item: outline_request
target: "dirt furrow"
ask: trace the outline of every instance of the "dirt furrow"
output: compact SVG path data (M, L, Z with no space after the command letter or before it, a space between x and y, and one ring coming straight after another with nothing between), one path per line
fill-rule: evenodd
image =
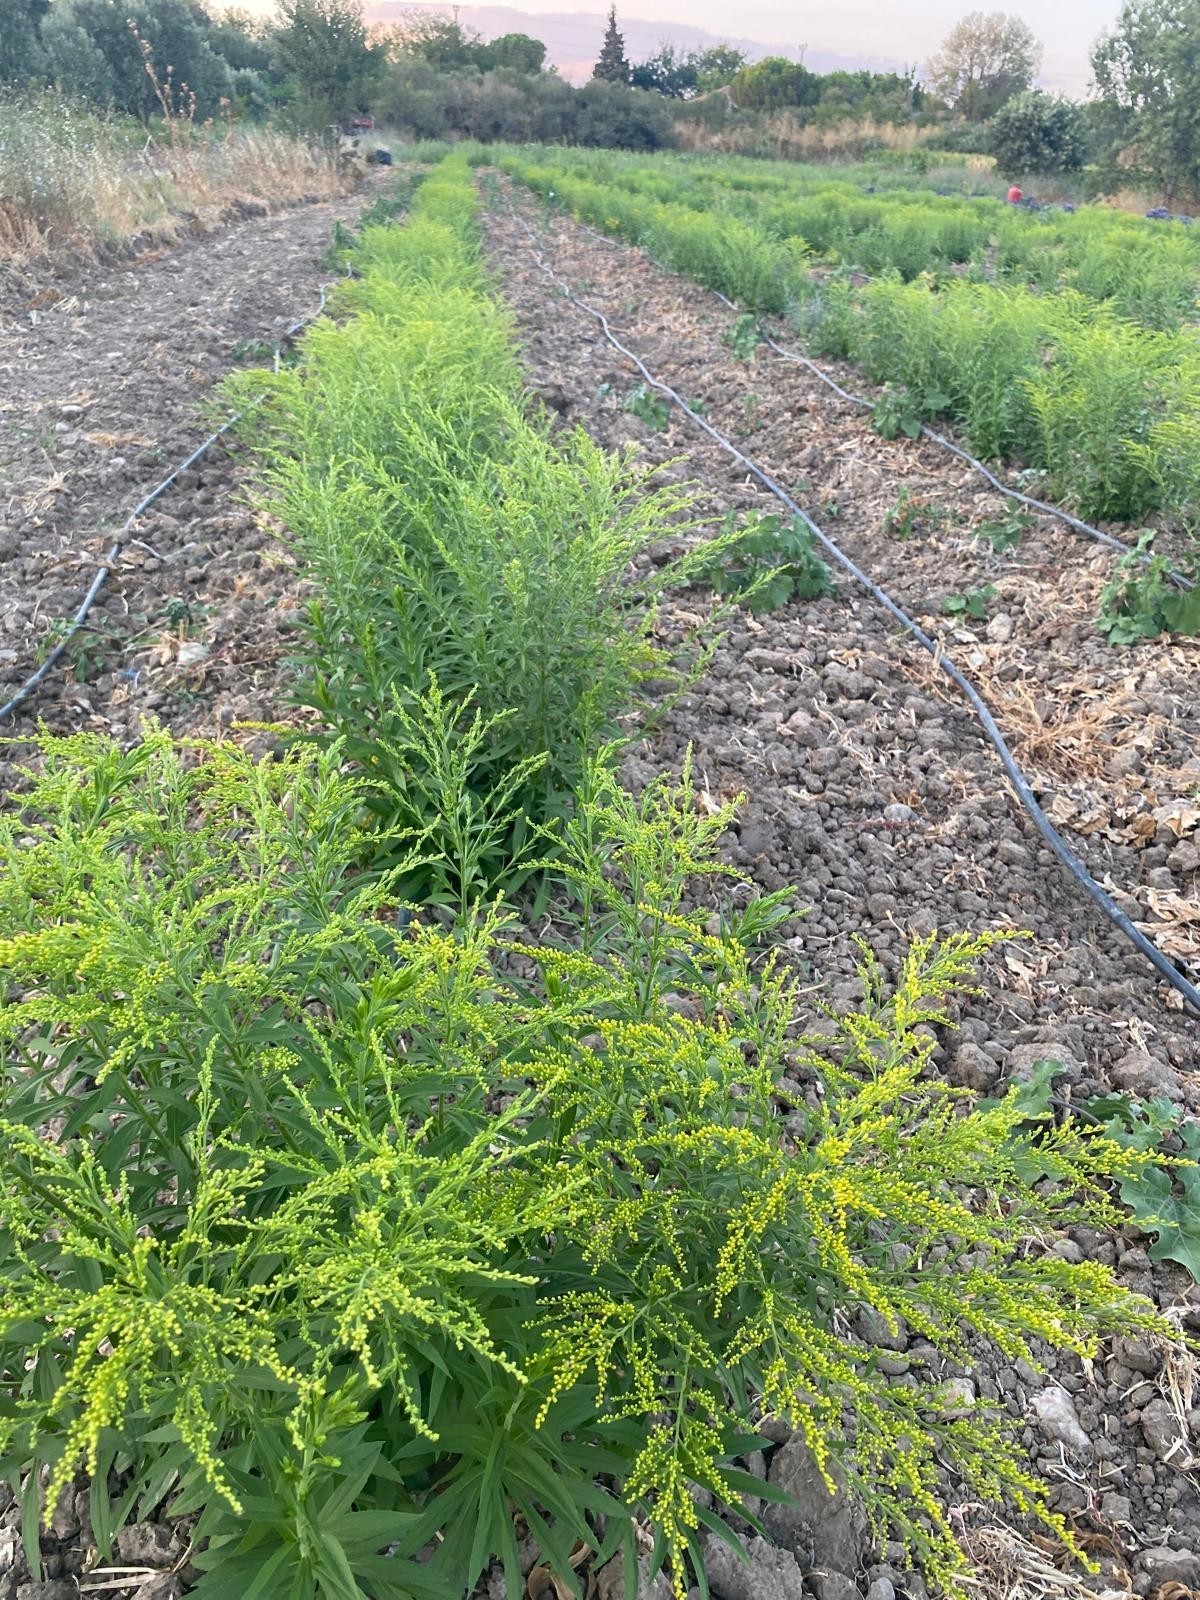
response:
M24 678L73 613L113 535L142 494L191 451L212 427L215 384L233 365L265 361L289 324L316 307L321 283L335 275L326 259L334 222L351 222L369 197L361 193L250 221L135 263L109 266L42 305L10 312L0 333L0 702ZM220 447L197 464L144 518L100 596L88 630L72 645L66 664L2 732L18 731L43 717L56 732L85 728L131 735L146 712L180 728L213 728L236 715L260 718L276 713L273 682L288 615L296 610L294 572L242 504L231 459Z

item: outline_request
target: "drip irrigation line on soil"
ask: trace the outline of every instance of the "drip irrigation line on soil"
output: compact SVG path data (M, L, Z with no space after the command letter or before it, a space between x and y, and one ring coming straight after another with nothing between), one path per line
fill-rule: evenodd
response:
M515 217L530 238L532 256L541 271L559 287L563 297L597 322L609 344L634 364L645 382L667 399L798 518L827 553L916 640L964 696L997 753L1017 797L1057 860L1102 912L1200 1016L1200 989L1121 909L1057 831L1033 793L1030 783L1009 747L991 711L975 686L944 652L940 642L932 637L835 543L772 476L688 404L673 387L655 377L643 360L617 337L604 314L577 296L566 281L555 272L538 248L535 232L523 218Z
M0 708L0 721L11 718L17 709L36 692L82 629L97 597L127 543L141 543L128 537L143 514L220 439L265 398L265 393L257 396L244 407L232 414L165 477L143 496L126 519L100 563L93 579L65 632L38 667ZM317 308L289 325L273 349L273 371L279 372L281 346L324 312L328 290L333 286L332 281L320 284Z
M1125 541L1090 524L1060 507L1008 486L981 461L944 435L922 422L921 435L967 464L998 492L1008 499L1054 518L1073 530L1126 556L1134 556L1143 564L1149 564L1153 557ZM877 403L845 389L806 355L786 349L777 342L769 330L760 323L759 330L768 346L780 357L800 364L843 399L873 412L877 409ZM1165 573L1180 590L1190 591L1194 587L1193 580L1169 567ZM738 309L723 294L721 299L734 310Z
M1074 531L1126 556L1132 556L1147 566L1154 558L1129 543L1090 524L1059 506L1039 499L1009 486L981 461L943 434L921 422L921 435L968 465L1001 495L1031 509L1054 518ZM767 326L756 317L756 324L765 342L780 357L801 365L843 400L874 413L876 402L846 389L806 354L786 349L778 343ZM1165 575L1182 591L1191 591L1195 586L1193 580L1169 567ZM743 308L721 291L710 287L710 292L730 310L740 314ZM579 223L581 229L606 244L615 247L615 242L587 224ZM640 245L647 257L665 270L672 271Z

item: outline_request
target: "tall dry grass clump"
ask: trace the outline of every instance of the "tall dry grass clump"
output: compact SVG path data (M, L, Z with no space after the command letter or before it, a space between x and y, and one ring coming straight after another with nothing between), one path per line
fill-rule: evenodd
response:
M943 130L937 125L880 122L871 117L848 118L826 125L807 124L793 112L786 111L766 116L741 117L717 125L685 114L678 117L673 127L673 141L679 149L700 153L744 154L788 160L826 160L839 157L855 157L874 150L909 152L936 143Z
M161 242L216 225L231 213L245 207L270 208L345 192L356 180L340 167L336 151L271 129L254 126L195 124L184 110L166 115L149 130L129 119L103 114L50 92L0 100L0 264L20 268L41 257L56 261L86 259L127 248L138 235L150 233Z

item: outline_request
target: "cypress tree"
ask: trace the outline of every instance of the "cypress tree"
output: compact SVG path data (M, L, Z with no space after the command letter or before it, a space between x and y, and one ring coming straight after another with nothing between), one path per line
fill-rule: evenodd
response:
M618 31L614 3L610 8L607 27L601 53L593 69L593 77L607 81L628 84L630 77L630 68L625 52L623 35Z

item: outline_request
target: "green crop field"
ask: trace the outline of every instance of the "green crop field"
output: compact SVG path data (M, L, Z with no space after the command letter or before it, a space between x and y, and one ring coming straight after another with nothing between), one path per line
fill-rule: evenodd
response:
M1182 1600L1192 1573L1195 1280L1200 1254L1194 971L1199 877L1200 234L1181 221L1005 204L965 163L819 168L735 157L400 143L355 226L321 216L321 314L237 344L267 364L230 371L203 396L235 450L224 481L184 472L170 517L126 523L101 561L83 609L34 581L55 499L28 495L4 660L10 789L0 819L0 1439L7 1552L29 1568L19 1600L60 1600L63 1585L159 1600L850 1600L961 1594L1076 1597L1133 1593ZM28 448L111 486L135 442L87 421L94 391L75 370ZM268 272L261 231L228 268L228 283ZM260 626L270 669L233 713ZM42 719L35 697L55 664L68 688ZM87 607L108 579L103 631Z

